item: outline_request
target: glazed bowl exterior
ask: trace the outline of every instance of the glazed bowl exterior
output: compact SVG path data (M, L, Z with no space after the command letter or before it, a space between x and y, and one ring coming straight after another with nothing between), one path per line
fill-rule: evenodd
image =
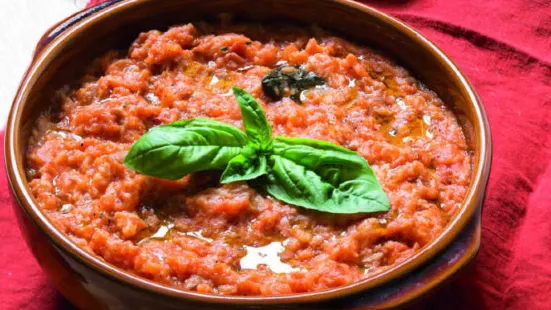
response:
M113 2L76 14L52 28L38 44L34 59L22 81L12 106L6 130L5 155L8 178L13 194L14 206L22 233L38 262L61 293L80 309L170 309L195 308L210 309L233 308L286 308L299 306L306 309L380 309L401 306L427 293L461 269L476 255L480 241L480 213L491 164L491 140L488 122L483 106L468 80L445 54L422 35L399 21L376 10L355 2L342 0L128 0ZM376 48L406 68L451 106L463 128L474 159L471 186L462 208L443 233L435 241L407 260L371 278L354 284L320 292L268 297L247 297L219 296L183 291L141 278L107 263L100 258L82 250L56 229L38 207L31 193L25 174L25 152L29 135L39 114L49 108L55 91L78 79L92 59L111 49L125 49L140 32L152 29L167 29L170 25L213 19L221 13L231 13L235 19L267 23L274 21L287 21L306 25L315 24L350 39Z

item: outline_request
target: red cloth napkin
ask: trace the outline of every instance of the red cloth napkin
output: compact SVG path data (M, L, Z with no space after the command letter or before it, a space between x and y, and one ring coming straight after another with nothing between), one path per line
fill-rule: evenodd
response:
M473 263L450 283L422 302L419 309L551 309L551 59L551 0L479 0L465 1L427 0L363 1L395 16L424 33L451 56L472 81L481 97L489 115L493 136L494 156L491 176L484 207L482 244L479 254ZM44 276L22 240L9 204L4 165L0 169L0 256L0 309L70 309L70 305L59 295ZM91 5L104 0L92 0Z

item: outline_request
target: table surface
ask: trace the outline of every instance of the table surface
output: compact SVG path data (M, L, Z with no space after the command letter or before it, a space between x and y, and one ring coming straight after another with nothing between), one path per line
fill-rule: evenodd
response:
M32 53L37 42L45 30L58 21L84 7L87 0L0 0L0 63L4 64L0 72L0 98L4 99L0 106L0 127L3 127L19 82L23 74L31 59Z

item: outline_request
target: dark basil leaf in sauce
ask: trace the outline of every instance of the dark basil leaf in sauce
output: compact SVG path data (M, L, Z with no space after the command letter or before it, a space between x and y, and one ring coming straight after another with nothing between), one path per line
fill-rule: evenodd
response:
M325 84L325 80L312 72L307 72L299 66L291 66L285 65L277 68L266 74L262 80L262 87L265 94L273 100L278 100L284 97L288 97L300 103L300 95L302 91L316 86Z

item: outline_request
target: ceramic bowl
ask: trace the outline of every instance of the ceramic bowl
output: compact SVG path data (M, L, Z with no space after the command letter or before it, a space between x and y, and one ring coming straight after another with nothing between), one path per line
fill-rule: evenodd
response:
M376 10L358 3L342 0L130 0L110 2L76 14L52 28L38 44L34 59L22 81L12 106L6 130L5 155L8 176L14 198L14 206L22 232L30 248L45 272L61 293L80 309L171 309L194 308L210 309L231 308L282 308L299 306L304 309L380 309L401 306L430 291L461 269L476 255L480 240L480 212L491 164L491 139L487 117L480 100L465 76L443 52L423 36L405 24ZM30 131L40 113L48 109L55 91L78 78L92 59L112 48L126 49L140 32L152 29L165 29L170 25L214 18L221 13L232 13L238 19L263 22L280 21L318 25L353 40L376 48L408 69L453 108L466 134L468 143L474 155L471 185L463 206L445 230L435 241L407 260L371 278L354 284L320 292L270 297L232 297L208 295L178 290L139 277L111 265L81 249L56 229L39 209L30 191L26 177L24 156Z

